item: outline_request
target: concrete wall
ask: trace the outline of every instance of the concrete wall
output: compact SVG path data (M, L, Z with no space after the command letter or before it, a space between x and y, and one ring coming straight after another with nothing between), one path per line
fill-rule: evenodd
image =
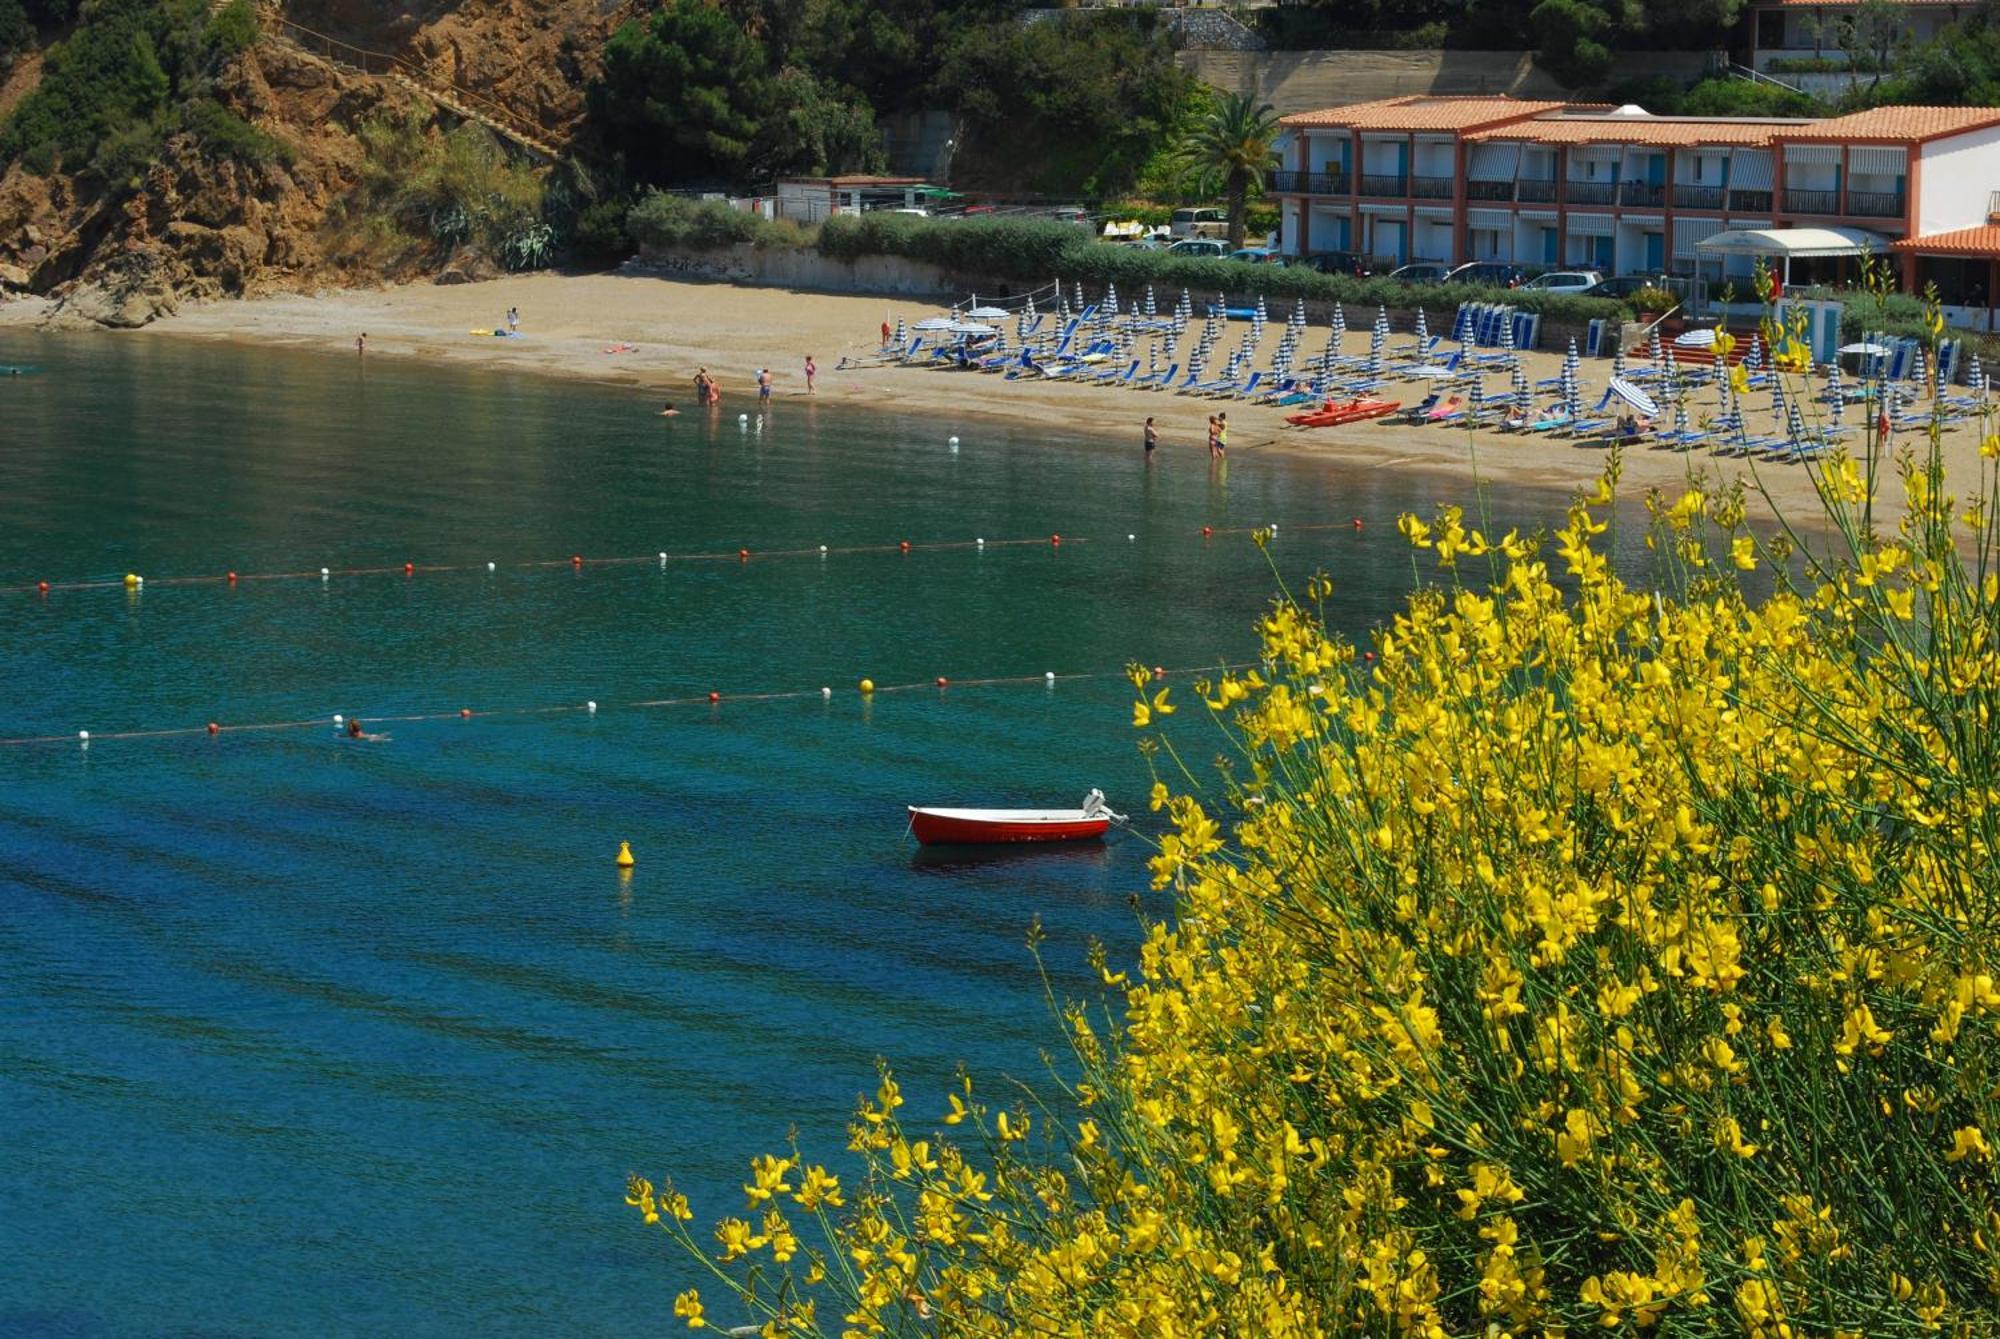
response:
M1987 221L1989 193L2000 186L2000 126L1935 140L1921 146L1921 167L1916 230L1919 234L1949 231L1981 225Z
M1420 51L1324 51L1296 52L1185 51L1178 57L1185 68L1206 83L1228 92L1254 94L1284 114L1407 94L1498 94L1557 99L1576 95L1536 64L1530 51L1424 50ZM1709 66L1709 54L1698 52L1659 52L1646 55L1646 72L1692 79Z

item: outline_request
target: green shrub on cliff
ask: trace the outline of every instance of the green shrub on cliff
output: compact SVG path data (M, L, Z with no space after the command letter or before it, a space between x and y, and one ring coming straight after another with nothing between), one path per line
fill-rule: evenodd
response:
M543 217L544 183L530 170L509 160L488 131L472 122L440 134L422 113L371 118L358 131L365 155L359 182L329 217L335 250L345 258L390 269L422 259L437 260L463 249L500 267L529 269L546 262L552 233Z
M763 219L718 200L697 200L652 190L631 209L626 218L626 231L637 244L668 250L705 250L743 243L754 243L760 246L799 246L805 241L805 233L795 225Z

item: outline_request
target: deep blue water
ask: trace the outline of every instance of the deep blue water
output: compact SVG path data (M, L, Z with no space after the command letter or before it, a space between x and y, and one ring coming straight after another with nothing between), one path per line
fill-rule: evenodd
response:
M1039 914L1058 989L1083 991L1090 935L1129 959L1145 884L1143 841L966 863L921 860L903 837L905 803L1068 804L1092 784L1141 811L1148 781L1119 677L858 697L852 685L1208 664L1247 657L1274 578L1245 536L1200 540L1199 528L1279 524L1273 555L1289 580L1324 566L1337 576L1336 619L1354 633L1383 620L1412 570L1392 518L1450 490L1391 470L1347 476L1248 452L1218 477L1197 449L1144 466L1133 445L780 402L761 432L693 417L661 421L634 392L399 364L112 338L6 338L0 356L39 370L0 382L0 587L146 574L144 589L0 593L0 738L93 731L96 741L0 747L0 1335L635 1334L658 1332L688 1271L621 1203L624 1174L674 1175L705 1220L738 1210L745 1163L788 1133L838 1163L847 1113L887 1055L921 1118L961 1061L986 1079L1040 1074L1039 1048L1059 1042L1022 937ZM595 557L1046 536L1069 541L1016 548L608 566ZM388 565L475 570L185 586L165 577ZM118 740L120 731L309 719L312 729ZM499 714L374 725L386 742L343 743L329 720L456 711ZM1174 718L1196 764L1217 752L1192 710ZM826 684L836 695L756 704L733 697ZM722 704L636 710L622 703L713 692ZM1545 498L1498 502L1513 520L1548 516ZM592 699L599 713L505 714ZM639 856L629 881L611 866L620 839ZM1365 529L1300 527L1355 515Z

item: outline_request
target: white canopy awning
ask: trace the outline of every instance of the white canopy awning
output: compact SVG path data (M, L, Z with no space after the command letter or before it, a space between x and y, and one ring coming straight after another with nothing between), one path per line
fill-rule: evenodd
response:
M1794 258L1838 257L1887 252L1888 241L1879 235L1852 228L1732 229L1713 234L1696 243L1698 251L1708 255L1740 255Z

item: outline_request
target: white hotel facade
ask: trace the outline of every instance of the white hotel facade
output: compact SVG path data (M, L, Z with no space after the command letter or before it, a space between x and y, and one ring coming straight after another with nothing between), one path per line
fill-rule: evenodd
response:
M1699 241L1729 229L1844 228L1865 233L1871 247L1897 260L1906 289L1936 279L1949 304L1990 313L2000 274L2000 108L1889 107L1820 120L1651 116L1639 110L1493 97L1446 97L1417 94L1282 117L1278 169L1268 186L1281 203L1283 247L1293 255L1348 250L1400 263L1494 260L1544 267L1585 267L1616 274L1673 274L1748 279L1751 259L1704 257ZM1852 261L1820 261L1795 270L1794 281L1829 277Z

